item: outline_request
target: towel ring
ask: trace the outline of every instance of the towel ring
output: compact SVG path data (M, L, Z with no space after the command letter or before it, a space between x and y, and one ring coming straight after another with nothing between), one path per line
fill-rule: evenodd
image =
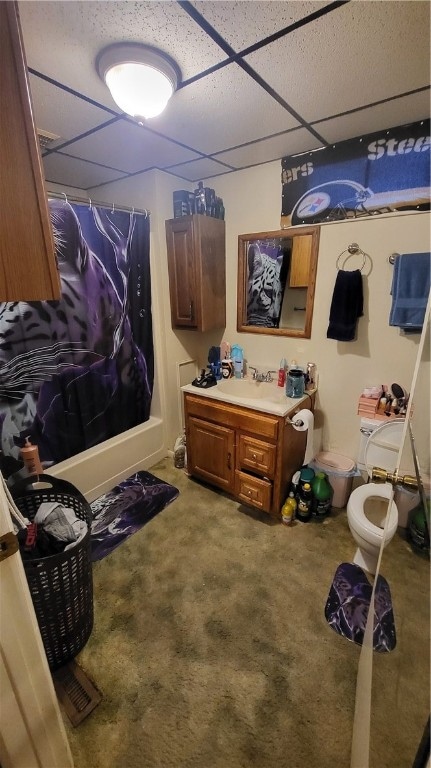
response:
M358 254L362 255L362 263L360 269L361 273L366 263L366 257L370 258L368 254L367 254L361 249L357 243L353 243L348 246L348 248L343 250L339 255L336 262L336 266L338 270L343 269L345 264L351 256ZM348 254L345 258L342 264L340 266L340 260L346 252Z

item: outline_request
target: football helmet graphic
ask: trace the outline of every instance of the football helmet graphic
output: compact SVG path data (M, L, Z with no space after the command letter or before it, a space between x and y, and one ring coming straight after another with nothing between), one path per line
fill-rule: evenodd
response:
M374 194L370 188L366 188L358 183L351 180L341 179L323 183L309 190L299 198L292 211L291 218L292 225L303 224L311 224L326 221L334 221L366 215L373 215L379 211L367 209L366 202L372 198Z

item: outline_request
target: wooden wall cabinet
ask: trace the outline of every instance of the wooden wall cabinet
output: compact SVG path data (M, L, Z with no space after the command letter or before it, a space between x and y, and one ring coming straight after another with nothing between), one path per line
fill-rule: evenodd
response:
M306 432L298 432L287 422L297 408L284 417L265 413L186 392L184 396L187 454L187 466L189 474L221 489L240 501L264 511L277 518L281 518L281 508L288 493L291 479L295 471L300 468L305 452Z
M293 239L290 273L289 287L294 288L299 288L308 287L310 280L310 271L312 248L312 235L305 235Z
M2 1L0 5L0 266L0 301L30 301L60 299L61 290L37 137L32 110L25 58L16 3Z
M166 221L166 234L172 327L202 331L225 327L226 323L225 241L225 221L202 215L190 215Z

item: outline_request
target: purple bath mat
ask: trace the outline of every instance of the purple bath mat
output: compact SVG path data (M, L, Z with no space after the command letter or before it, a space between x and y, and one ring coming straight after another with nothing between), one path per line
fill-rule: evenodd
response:
M359 566L349 563L342 563L338 567L333 580L325 608L325 617L329 624L337 633L358 644L362 644L370 603L372 588L365 573ZM375 595L373 641L374 650L380 652L388 652L394 649L396 645L396 637L391 595L388 583L380 574L377 578Z
M107 493L101 496L90 504L93 516L91 537L92 549L92 561L101 560L142 527L177 497L179 493L178 489L146 471L139 471L120 483Z

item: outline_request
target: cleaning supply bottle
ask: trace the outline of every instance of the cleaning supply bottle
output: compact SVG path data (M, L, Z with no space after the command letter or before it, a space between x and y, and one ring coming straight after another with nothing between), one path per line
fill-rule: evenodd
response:
M286 525L290 525L292 522L295 516L297 505L293 492L291 491L288 496L283 506L281 514L282 514L282 522Z
M307 522L310 520L312 513L311 509L312 499L312 491L310 483L307 482L299 489L297 511L296 509L296 518L302 522Z
M21 449L20 454L26 468L30 475L36 475L43 474L43 468L40 461L38 447L32 444L28 436L25 439L25 445Z
M323 472L317 472L314 479L312 480L311 487L313 495L312 504L312 514L314 517L321 518L326 516L330 512L333 493L333 489L328 480L327 475Z
M430 509L430 500L427 498L427 513L421 501L410 513L409 519L408 535L413 548L416 552L423 553L429 553L430 547L430 539L427 518L427 515L429 521Z
M184 468L186 460L185 434L179 436L175 442L174 449L174 466L177 468Z

